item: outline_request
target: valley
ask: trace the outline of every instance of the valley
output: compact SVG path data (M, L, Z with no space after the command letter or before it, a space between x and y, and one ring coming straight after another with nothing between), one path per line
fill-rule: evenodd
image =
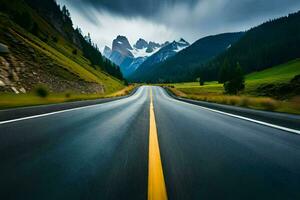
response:
M182 38L171 42L167 41L160 43L140 38L132 45L126 36L118 35L112 42L111 47L105 46L102 55L96 44L92 42L90 34L83 36L80 28L73 29L69 11L65 7L61 8L53 1L49 0L44 4L40 4L35 0L27 0L23 3L14 0L9 4L3 0L2 5L0 41L9 51L1 53L1 63L4 67L0 71L0 90L2 94L2 107L29 105L30 103L17 103L21 101L29 102L36 98L36 91L43 88L52 95L52 100L40 98L30 105L106 97L124 90L131 90L135 87L133 83L146 84L163 84L174 87L187 96L201 100L210 99L214 96L219 95L230 98L222 86L232 78L235 65L240 65L245 81L244 88L234 98L255 97L268 98L274 101L282 101L293 102L299 98L299 61L300 55L298 43L299 39L298 29L300 13L295 13L263 23L246 31L219 34L203 37L191 44ZM295 112L299 108L283 109L272 108L272 110ZM217 100L227 103L231 100ZM199 85L199 81L204 83L204 87ZM53 15L57 16L59 20L54 20ZM18 15L24 15L22 20ZM133 84L127 87L128 82ZM17 12L13 7L18 7ZM12 16L7 12L13 12ZM286 27L285 31L279 31ZM20 95L14 97L14 93ZM52 8L48 11L46 7ZM196 82L186 84L185 82ZM272 37L267 37L272 33Z

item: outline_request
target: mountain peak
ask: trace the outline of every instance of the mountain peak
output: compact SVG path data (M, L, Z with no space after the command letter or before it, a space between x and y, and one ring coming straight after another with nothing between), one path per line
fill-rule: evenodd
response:
M128 40L125 36L118 35L116 39L113 40L112 47L112 51L116 51L120 53L122 54L120 55L126 56L133 57L132 52L131 54L131 50L133 50L133 49Z
M149 43L149 47L153 48L157 48L161 46L159 43L154 42L150 41Z
M139 38L132 47L126 36L119 35L113 40L112 49L105 47L103 52L104 56L111 60L115 64L119 65L124 77L127 77L140 67L139 66L143 63L150 57L161 49L165 47L171 43L167 42L161 44L156 42L150 41L149 42L142 38Z
M167 48L172 49L176 52L178 52L187 47L191 45L187 42L187 41L182 38L179 38L181 39L177 41L175 40L171 43L167 46L170 46Z
M126 36L118 35L116 39L116 40L120 40L120 41L124 40L128 40Z
M188 43L185 39L181 38L180 39L178 42L178 43L187 44L185 45L190 45L189 42Z
M128 40L126 36L124 36L118 35L116 39L113 40L112 49L112 50L123 49L127 49L131 50L133 49Z
M136 44L134 46L135 48L140 49L147 48L148 46L148 42L141 38L136 42Z

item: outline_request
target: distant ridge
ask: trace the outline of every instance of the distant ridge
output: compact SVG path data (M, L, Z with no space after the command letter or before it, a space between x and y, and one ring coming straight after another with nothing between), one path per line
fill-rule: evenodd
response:
M159 63L152 65L147 65L148 60L131 76L129 78L130 81L137 82L174 82L179 81L192 80L196 79L194 72L200 64L205 62L227 49L230 45L237 41L243 34L242 32L238 33L228 33L211 36L200 39L188 47L184 49L177 54L172 57L169 57L169 59L165 59L165 62ZM186 40L185 42L182 38L178 43L186 44Z

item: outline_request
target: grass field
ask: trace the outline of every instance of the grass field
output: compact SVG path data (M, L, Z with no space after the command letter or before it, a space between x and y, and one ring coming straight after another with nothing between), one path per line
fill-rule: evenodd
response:
M99 95L101 94L81 94L71 93L51 94L50 95L44 98L37 95L35 93L19 94L18 95L9 93L4 93L0 94L0 109L3 109L19 107L31 106L38 105L51 104L67 102L84 100L88 100L104 98L109 98L123 96L128 94L132 92L137 86L138 85L130 85L118 91L112 92L114 93Z
M300 59L296 59L288 63L281 65L259 72L252 73L246 76L245 79L246 88L241 94L237 96L233 96L224 94L223 84L219 84L218 82L207 82L204 86L200 86L198 82L181 83L171 84L167 84L170 90L176 95L197 100L207 101L212 102L233 105L258 109L292 113L300 114L300 98L296 96L290 99L283 101L277 100L270 97L257 97L256 91L258 87L264 84L278 84L287 83L296 76L300 74Z

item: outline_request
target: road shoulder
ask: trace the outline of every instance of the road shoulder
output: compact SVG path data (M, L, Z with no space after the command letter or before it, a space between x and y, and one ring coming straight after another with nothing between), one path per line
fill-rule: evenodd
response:
M88 100L69 102L60 103L56 104L44 105L25 107L8 109L4 110L0 110L0 122L5 121L21 118L29 117L31 116L40 115L53 112L57 112L65 110L73 109L83 107L91 106L99 104L105 103L122 99L126 98L135 94L138 89L139 88L136 88L128 95L123 96L119 97L107 98L92 100Z
M245 108L235 106L225 105L200 101L179 97L170 92L168 89L164 89L166 92L170 97L180 101L192 104L219 111L234 115L237 115L243 117L249 118L255 120L261 121L262 122L284 127L295 130L300 131L300 116L298 115L289 114L283 113L278 113L274 112L257 110L253 109Z

